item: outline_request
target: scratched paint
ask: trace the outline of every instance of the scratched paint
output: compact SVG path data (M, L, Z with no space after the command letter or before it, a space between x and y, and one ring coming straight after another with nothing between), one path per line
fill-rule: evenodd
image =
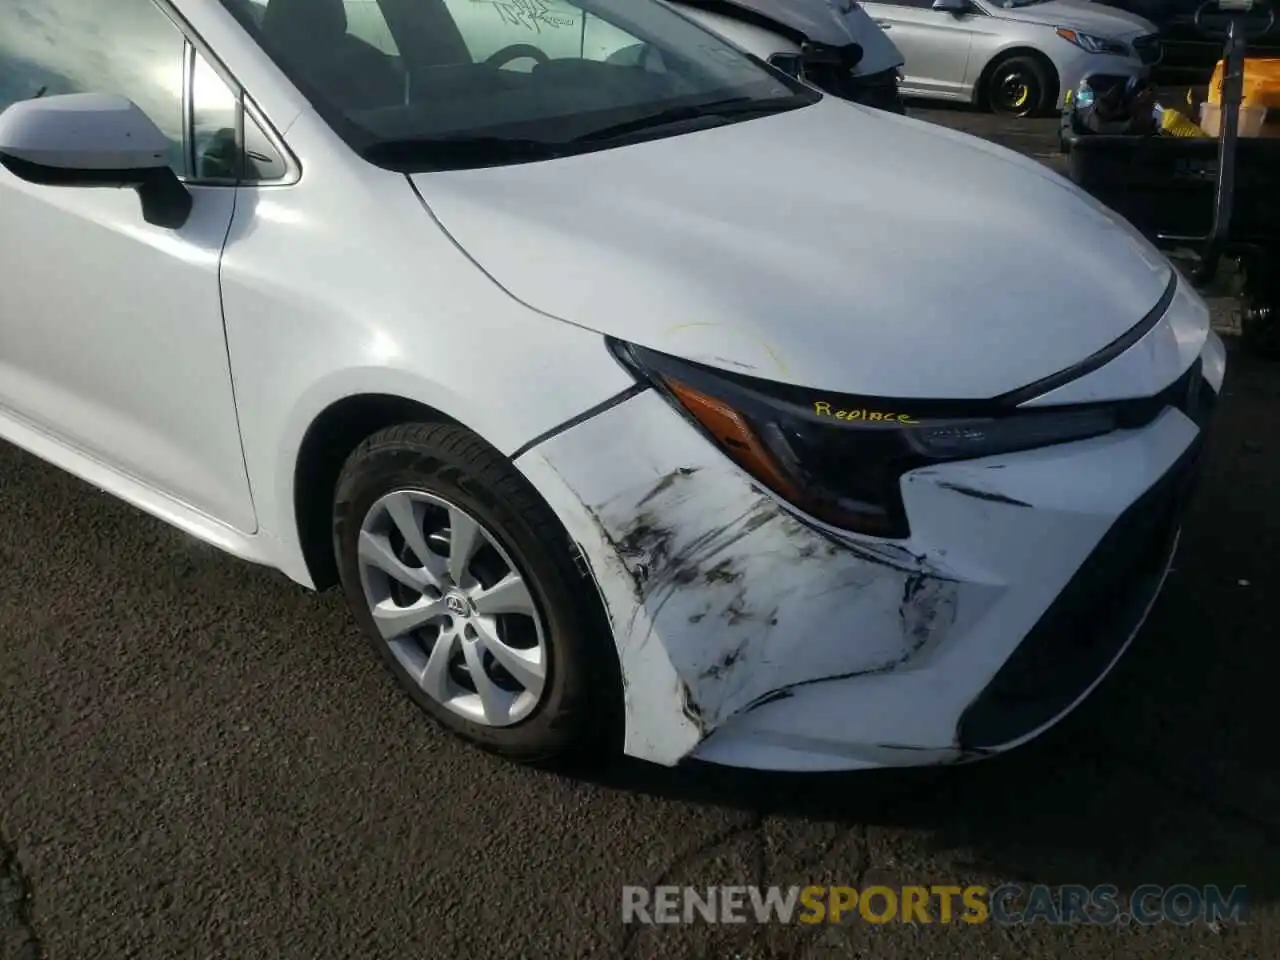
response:
M674 764L692 752L708 759L809 769L911 763L955 758L958 721L1123 512L1184 454L1199 428L1174 410L1147 429L986 459L935 465L903 475L902 496L912 523L909 540L887 541L839 534L794 514L731 462L654 391L648 391L560 434L521 457L518 464L563 521L598 586L612 626L625 684L626 751L654 762Z
M958 585L924 560L893 544L848 541L793 515L692 430L671 430L672 411L655 395L644 395L573 429L574 437L557 438L522 458L521 466L564 515L582 517L570 532L594 569L615 633L626 686L629 751L674 763L732 715L785 695L788 688L829 679L897 670L945 639L957 613ZM650 430L663 438L661 443L645 441Z
M646 488L627 490L591 508L604 537L614 545L633 584L636 601L629 618L618 625L622 643L662 642L682 683L685 707L695 712L706 731L757 700L790 685L827 677L895 669L943 632L954 617L954 584L918 571L910 573L873 558L859 556L791 516L772 497L743 480L734 469L716 466L674 469Z
M1006 495L990 491L981 490L973 487L951 482L941 482L938 486L977 499L1027 508L1032 507L1029 503Z

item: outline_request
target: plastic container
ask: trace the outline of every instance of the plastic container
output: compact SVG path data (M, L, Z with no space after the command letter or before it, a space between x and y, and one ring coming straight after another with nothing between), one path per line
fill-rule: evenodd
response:
M1254 106L1242 106L1239 111L1238 136L1245 138L1271 138L1280 137L1280 123L1272 116L1277 110ZM1210 102L1201 105L1200 126L1206 134L1212 137L1219 137L1222 116L1220 105Z
M1244 64L1242 108L1280 109L1280 59L1246 58ZM1210 81L1207 103L1220 105L1225 62L1220 60L1216 66Z

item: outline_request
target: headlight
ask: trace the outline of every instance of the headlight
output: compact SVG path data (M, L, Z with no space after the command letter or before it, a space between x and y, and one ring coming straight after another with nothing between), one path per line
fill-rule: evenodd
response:
M884 401L798 388L717 370L635 346L609 341L617 357L639 378L654 385L678 410L753 478L808 515L841 529L886 538L902 538L910 535L899 483L904 472L933 463L977 458L1095 437L1124 426L1111 406L1095 405L1028 412L990 402Z
M1100 54L1111 54L1127 56L1131 53L1127 45L1118 41L1102 38L1064 27L1056 27L1055 31L1059 37L1091 53Z

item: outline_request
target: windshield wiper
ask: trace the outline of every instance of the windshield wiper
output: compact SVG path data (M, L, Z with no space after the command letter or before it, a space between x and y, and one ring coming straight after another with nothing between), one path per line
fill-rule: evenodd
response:
M736 97L709 103L669 108L640 118L609 125L565 141L555 141L482 135L453 135L385 140L373 143L360 152L365 159L380 166L412 172L425 168L435 170L463 169L547 160L579 152L593 144L660 127L706 119L727 122L735 118L782 112L810 103L807 99L794 95L769 98Z
M631 120L609 125L574 138L571 142L582 143L612 139L655 128L706 119L711 119L728 121L735 118L784 112L809 103L805 98L793 95L783 97L761 98L737 97L701 104L673 107Z
M394 168L402 166L417 169L425 165L437 170L471 168L551 159L572 151L569 145L560 142L523 138L508 138L493 136L458 136L412 138L380 141L365 148L361 155L372 164Z

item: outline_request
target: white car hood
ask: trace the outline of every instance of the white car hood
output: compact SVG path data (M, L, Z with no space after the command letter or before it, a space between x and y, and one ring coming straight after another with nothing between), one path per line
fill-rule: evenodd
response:
M994 2L990 4L996 16L1017 21L1067 27L1105 39L1126 39L1141 35L1158 33L1156 26L1149 21L1135 14L1088 0L1049 0L1024 7L1007 9Z
M1172 273L1168 261L1134 231L1059 176L1008 150L943 128L828 98L814 106L764 118L584 155L525 165L416 175L412 178L433 215L478 265L519 300L557 318L670 354L787 383L867 396L966 398L992 397L1062 370L1111 343L1157 304Z

